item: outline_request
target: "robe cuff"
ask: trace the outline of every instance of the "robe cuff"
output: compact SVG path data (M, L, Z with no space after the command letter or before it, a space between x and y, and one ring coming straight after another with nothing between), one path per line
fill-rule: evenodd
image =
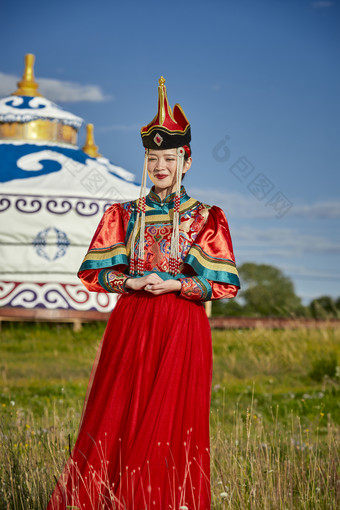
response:
M111 269L104 269L99 272L98 277L98 281L105 291L109 292L113 292L121 294L130 294L132 291L132 289L128 289L125 284L127 279L131 277L131 276L125 274Z
M207 301L211 300L212 290L211 286L208 280L203 277L199 276L189 276L191 277L179 278L179 280L181 283L181 288L180 295L185 298L193 300Z

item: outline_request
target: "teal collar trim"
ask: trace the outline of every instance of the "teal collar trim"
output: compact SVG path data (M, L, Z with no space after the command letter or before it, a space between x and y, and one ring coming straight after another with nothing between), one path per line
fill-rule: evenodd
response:
M166 205L168 209L173 208L174 204L174 199L177 192L173 192L169 194L162 200L157 193L154 192L155 187L153 185L151 189L146 198L146 204L151 207L156 208L159 206L162 207ZM181 185L180 194L180 205L190 199L183 185Z

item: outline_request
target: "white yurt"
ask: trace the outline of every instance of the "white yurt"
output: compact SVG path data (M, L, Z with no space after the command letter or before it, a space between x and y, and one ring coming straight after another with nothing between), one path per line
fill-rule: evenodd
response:
M16 91L0 101L0 317L63 319L98 318L100 313L112 311L116 296L112 294L88 292L78 279L76 275L93 234L105 209L115 202L122 202L135 199L139 196L139 184L135 182L135 176L122 168L114 165L106 158L98 154L93 137L93 125L87 125L87 140L82 150L77 145L77 136L83 120L46 99L39 93L33 70L34 55L28 53L25 58L25 71Z

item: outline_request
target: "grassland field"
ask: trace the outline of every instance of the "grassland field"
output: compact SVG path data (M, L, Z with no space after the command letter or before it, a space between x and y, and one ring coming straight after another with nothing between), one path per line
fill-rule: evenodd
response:
M335 510L340 503L339 439L340 411L340 328L310 330L213 330L214 371L212 388L211 421L212 509L287 509ZM0 345L0 441L0 510L39 510L45 508L57 476L75 440L90 371L105 325L98 323L86 324L80 332L74 332L69 325L8 323L2 325Z

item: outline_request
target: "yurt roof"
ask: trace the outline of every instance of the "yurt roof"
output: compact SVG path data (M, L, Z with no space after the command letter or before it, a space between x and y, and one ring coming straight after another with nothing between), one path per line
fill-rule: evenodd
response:
M66 196L70 196L75 194L94 198L99 197L120 201L137 198L140 186L134 181L135 176L119 166L114 165L106 158L101 156L97 158L91 157L82 150L78 148L45 143L6 142L0 140L0 180L2 193L15 191L21 189L28 193L51 193Z
M77 144L78 131L83 123L83 119L69 112L42 96L38 90L39 86L34 77L34 54L26 54L25 59L25 68L22 79L18 83L18 88L11 95L0 99L0 181L2 193L12 193L24 189L27 193L54 194L66 196L80 195L86 197L111 199L115 201L136 199L139 194L139 184L135 182L135 175L112 163L99 153L94 141L93 124L86 124L87 135L85 145L80 149Z
M0 99L0 122L20 122L24 123L39 119L43 119L56 120L79 129L83 123L83 119L65 110L51 101L43 97L11 95Z

